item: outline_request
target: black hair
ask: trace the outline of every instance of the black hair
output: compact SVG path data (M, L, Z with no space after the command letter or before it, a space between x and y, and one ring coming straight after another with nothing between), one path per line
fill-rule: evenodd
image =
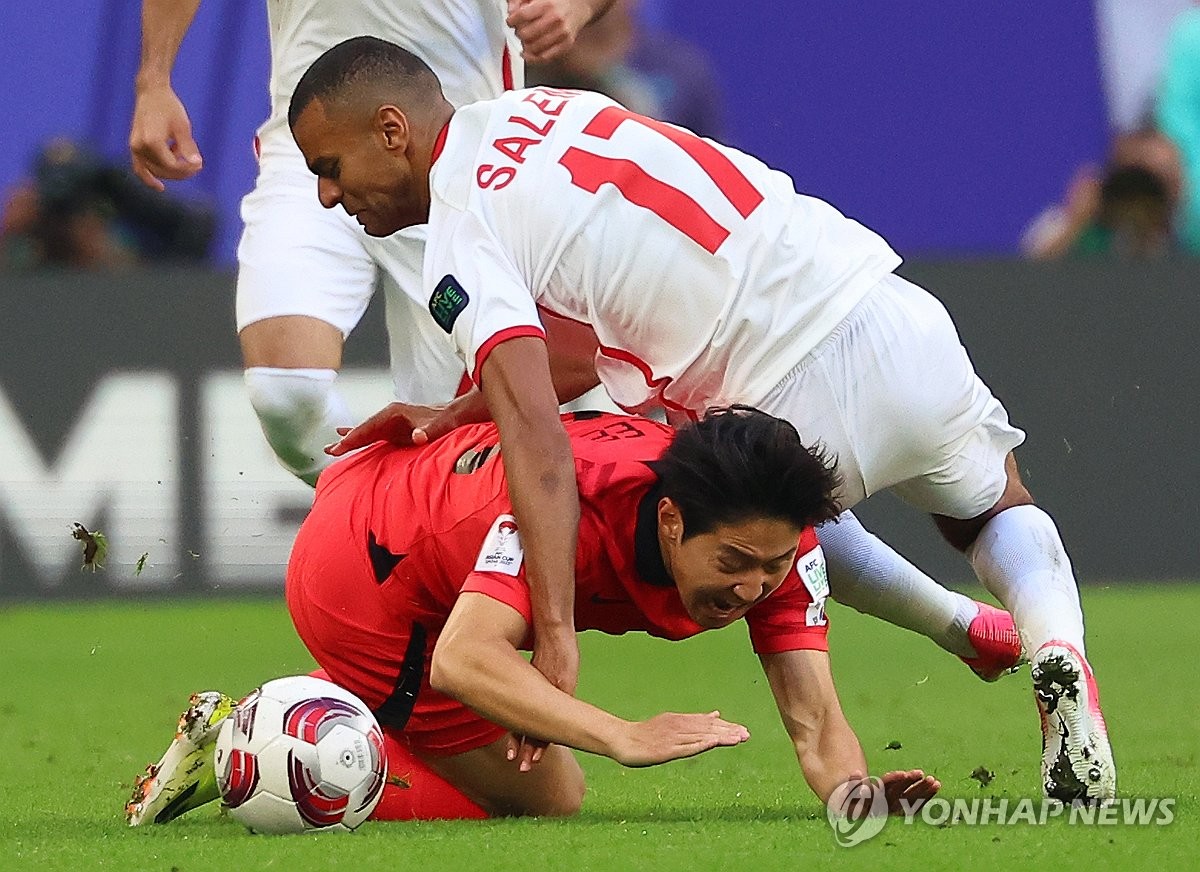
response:
M288 114L289 126L294 127L299 117L315 98L325 103L335 103L355 89L367 86L406 92L417 87L432 90L440 95L440 82L429 66L415 54L393 43L372 36L360 36L345 40L324 52L301 77L291 98Z
M1101 185L1101 198L1102 208L1126 202L1149 202L1163 205L1169 212L1170 206L1170 194L1166 182L1155 172L1147 168L1139 166L1113 168L1103 179Z
M800 527L818 524L836 517L841 510L833 494L841 483L831 460L819 449L804 446L794 425L745 405L711 409L702 420L679 430L667 451L652 465L660 479L661 493L678 505L683 521L683 538L710 532L718 526L760 517L784 519Z

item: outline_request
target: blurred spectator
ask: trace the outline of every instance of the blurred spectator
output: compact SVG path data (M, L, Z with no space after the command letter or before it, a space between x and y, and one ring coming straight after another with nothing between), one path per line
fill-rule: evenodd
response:
M0 219L0 268L12 270L58 266L88 269L114 269L140 262L199 262L205 259L215 232L215 215L207 206L147 190L125 166L106 163L76 143L66 139L54 139L36 157L31 177L9 192Z
M1178 15L1189 7L1191 0L1096 0L1095 7L1100 64L1108 104L1110 129L1120 133L1137 129L1151 115L1162 74L1166 49L1174 22Z
M1179 150L1186 182L1179 220L1179 235L1183 248L1194 254L1200 254L1200 8L1191 8L1177 18L1169 41L1157 105L1157 122L1162 131L1171 138Z
M701 49L675 35L644 27L637 17L637 0L616 0L607 13L584 28L571 49L558 59L547 64L526 66L526 81L529 86L540 84L596 91L607 95L636 112L685 127L703 136L719 138L723 135L722 99L711 64Z
M1183 187L1182 169L1178 150L1169 139L1157 131L1149 128L1117 136L1106 166L1098 173L1094 167L1084 167L1077 173L1062 204L1050 207L1035 219L1022 237L1022 250L1035 259L1054 259L1069 256L1109 254L1133 258L1151 258L1164 255L1177 248L1175 224Z

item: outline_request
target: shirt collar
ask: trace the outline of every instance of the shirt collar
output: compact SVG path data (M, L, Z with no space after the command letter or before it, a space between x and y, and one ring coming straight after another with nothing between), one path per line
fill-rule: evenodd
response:
M675 587L674 582L668 573L662 557L661 548L658 536L658 523L657 508L662 495L662 485L657 480L639 502L634 533L635 565L638 574L644 582L657 587ZM648 464L652 470L654 464Z

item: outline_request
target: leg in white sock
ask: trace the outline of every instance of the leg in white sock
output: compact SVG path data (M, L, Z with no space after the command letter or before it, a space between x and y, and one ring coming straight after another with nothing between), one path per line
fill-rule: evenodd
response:
M1065 641L1084 654L1084 626L1077 586L1069 560L1055 524L1047 513L1035 505L1019 505L1004 510L989 519L966 552L979 579L1012 615L1026 651L1031 655L1042 645L1051 640Z
M958 656L971 657L976 653L968 640L967 631L977 612L977 606L971 599L943 587L862 526L852 511L845 511L833 522L825 523L817 531L827 562L831 595L835 600L856 610L926 636L946 650Z

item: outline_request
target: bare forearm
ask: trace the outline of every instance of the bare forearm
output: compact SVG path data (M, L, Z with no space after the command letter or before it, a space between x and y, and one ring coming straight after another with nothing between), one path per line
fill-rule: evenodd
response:
M844 783L853 776L863 776L867 774L867 764L859 741L843 715L838 711L829 718L813 742L797 743L796 752L806 781L814 792L824 803L835 788Z
M143 0L142 13L142 47L140 68L137 75L136 86L140 88L168 84L180 45L191 24L201 0Z
M568 438L560 426L553 428L538 426L507 427L500 427L502 453L514 513L520 522L522 542L526 553L526 569L530 584L535 630L547 631L557 627L574 627L574 569L579 519L579 506L573 456Z
M866 762L859 742L840 708L830 669L828 653L801 650L762 656L762 663L785 727L793 743L805 780L824 802L836 787L854 775L866 776Z
M492 417L482 393L477 387L472 387L469 391L456 398L447 405L442 414L448 424L447 429L451 429L466 425L491 421Z
M448 624L434 653L430 679L434 687L464 703L486 718L520 735L526 735L596 754L614 757L617 738L628 722L559 690L552 685L510 645L481 643L472 637L471 627L456 628Z
M595 362L599 341L593 329L589 325L540 309L540 314L546 331L548 356L551 376L559 404L573 400L600 384L596 371Z
M535 640L532 664L558 689L574 691L578 668L578 650L574 632L575 566L580 510L572 449L559 415L550 375L546 347L541 338L522 336L498 344L483 365L481 390L498 428L509 496L520 530L525 573L529 585Z
M557 399L561 403L567 403L577 399L600 384L593 362L588 361L586 365L581 365L579 361L564 361L562 366L556 366L556 361L552 355L551 362L553 381Z
M556 397L559 403L567 403L577 398L601 384L592 363L582 363L576 358L560 360L551 354L551 371ZM491 421L492 417L481 392L476 387L447 404L440 417L445 421L445 430L466 425ZM439 433L444 431L439 427Z

